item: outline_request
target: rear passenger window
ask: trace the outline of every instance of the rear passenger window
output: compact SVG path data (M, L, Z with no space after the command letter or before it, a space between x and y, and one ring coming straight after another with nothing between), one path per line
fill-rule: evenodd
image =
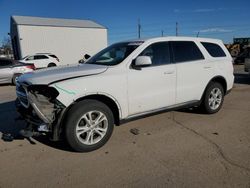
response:
M203 42L200 43L205 47L209 54L213 57L225 57L226 55L222 48L218 45L213 43Z
M35 61L36 60L43 59L48 59L48 57L44 55L38 55L34 56Z
M149 56L151 58L152 62L152 66L154 66L168 64L170 63L170 56L169 43L167 42L158 42L160 43L155 43L147 47L139 56Z
M172 44L173 56L174 62L184 62L188 61L201 60L205 58L195 43L191 41L175 41L170 43Z

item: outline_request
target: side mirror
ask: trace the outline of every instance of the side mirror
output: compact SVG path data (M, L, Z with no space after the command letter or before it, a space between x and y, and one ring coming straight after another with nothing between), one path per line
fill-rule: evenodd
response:
M135 61L135 66L147 66L152 64L152 61L150 57L148 56L138 56Z
M85 54L84 57L86 60L90 58L91 56L89 54Z

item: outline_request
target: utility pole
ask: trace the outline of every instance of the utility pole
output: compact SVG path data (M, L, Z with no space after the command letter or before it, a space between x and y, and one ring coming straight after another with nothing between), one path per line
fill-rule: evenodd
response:
M140 19L138 19L138 37L140 40L141 36L141 28Z
M178 22L176 22L176 36L178 36Z
M198 39L200 32L199 30L196 36Z
M161 31L161 35L163 38L164 34L164 30Z

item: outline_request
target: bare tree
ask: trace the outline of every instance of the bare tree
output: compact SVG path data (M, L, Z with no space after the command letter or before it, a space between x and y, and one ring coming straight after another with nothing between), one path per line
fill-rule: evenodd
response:
M4 37L3 41L2 42L1 51L3 54L8 56L9 58L13 53L12 49L11 40L9 36L8 37Z

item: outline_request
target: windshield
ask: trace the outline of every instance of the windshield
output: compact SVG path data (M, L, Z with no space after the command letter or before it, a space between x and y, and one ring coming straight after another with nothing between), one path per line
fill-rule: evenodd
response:
M22 60L23 60L29 56L26 56L21 59Z
M139 46L144 42L122 42L124 43L120 43L114 44L106 48L95 55L86 62L88 64L92 64L105 65L109 66L116 65L120 63L127 57Z

